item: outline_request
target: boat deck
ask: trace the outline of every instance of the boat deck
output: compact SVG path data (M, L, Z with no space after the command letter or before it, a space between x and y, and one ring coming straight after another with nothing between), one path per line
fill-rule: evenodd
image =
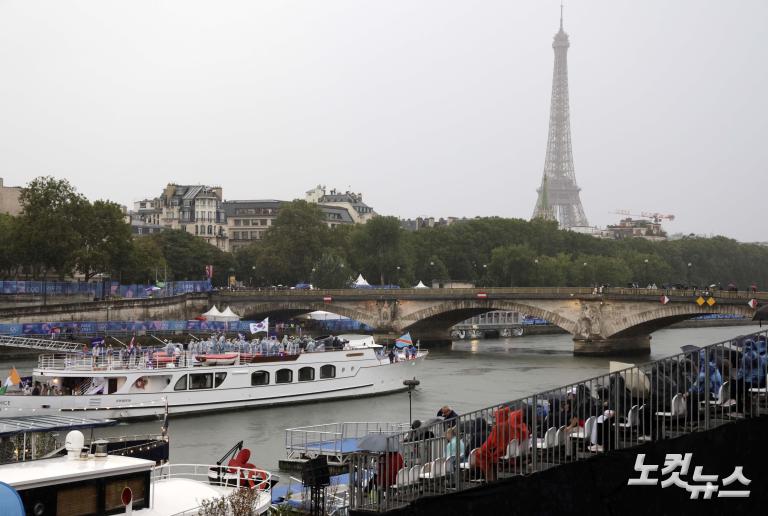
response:
M310 442L306 443L305 450L310 453L325 454L340 452L344 454L351 453L359 450L357 443L360 438L344 438L339 440Z

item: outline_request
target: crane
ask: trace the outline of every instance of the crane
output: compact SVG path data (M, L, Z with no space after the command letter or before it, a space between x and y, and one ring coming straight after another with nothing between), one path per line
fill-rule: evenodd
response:
M660 224L662 220L667 220L672 221L675 219L675 215L671 214L666 214L655 212L642 211L640 214L632 213L628 210L622 209L613 212L614 214L639 217L650 219L655 223Z

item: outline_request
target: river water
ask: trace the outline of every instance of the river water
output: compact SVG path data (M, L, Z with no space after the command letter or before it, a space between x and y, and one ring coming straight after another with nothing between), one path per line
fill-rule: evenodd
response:
M502 339L463 341L430 349L430 354L417 375L422 384L413 393L413 417L423 419L434 416L439 407L448 404L459 413L522 397L540 391L608 372L610 358L577 357L572 355L572 342L569 335L559 334ZM253 451L251 462L262 468L277 471L279 459L285 457L285 428L344 421L407 421L409 405L407 392L376 397L199 415L172 417L170 422L171 460L178 463L213 463L240 439ZM653 334L651 360L680 352L680 346L688 344L705 345L759 330L757 326L660 330ZM100 430L99 436L159 433L160 421L140 421ZM14 364L22 375L29 375L35 361L14 361L0 360L0 373Z

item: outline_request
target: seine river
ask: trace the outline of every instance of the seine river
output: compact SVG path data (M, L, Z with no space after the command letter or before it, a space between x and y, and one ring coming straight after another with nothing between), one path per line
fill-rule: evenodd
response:
M462 341L432 349L418 375L421 385L413 394L413 417L423 419L434 416L439 407L448 404L461 413L609 372L609 358L576 357L572 355L572 342L569 335L562 334L500 339ZM285 456L284 432L286 428L341 421L408 421L408 394L403 392L377 397L260 409L176 417L170 420L171 461L181 463L213 463L240 439L253 451L251 462L266 469L277 470L279 460ZM652 359L680 352L680 346L688 344L704 345L759 330L757 326L661 330L652 335ZM159 432L160 421L141 421L101 430L101 435L123 435ZM30 373L33 361L16 361L14 365L25 375ZM7 361L0 361L0 372L12 364Z

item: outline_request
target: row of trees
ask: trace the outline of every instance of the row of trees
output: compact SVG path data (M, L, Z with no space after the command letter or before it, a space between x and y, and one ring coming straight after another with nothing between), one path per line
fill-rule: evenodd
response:
M0 276L7 279L65 279L79 272L86 281L99 274L126 283L146 283L161 279L175 280L204 278L205 265L214 264L214 280L223 284L234 264L234 257L183 231L168 231L141 238L134 238L120 206L112 202L100 200L91 202L78 192L68 181L47 177L39 177L30 182L22 191L20 197L22 212L19 216L0 215Z
M580 286L598 284L624 286L630 283L646 284L726 285L732 282L745 289L753 283L768 285L768 248L753 244L742 244L724 237L708 238L690 237L672 241L655 242L639 239L612 241L558 229L556 223L539 220L527 221L518 219L480 218L451 225L412 232L404 231L395 217L378 217L363 225L326 228L319 207L302 201L295 201L282 207L278 218L263 240L235 253L239 278L248 278L255 285L292 284L310 282L321 288L344 287L360 272L372 283L411 286L421 280L467 280L485 286Z
M609 241L558 229L555 223L539 220L483 218L412 232L404 231L395 217L376 217L364 225L327 227L319 206L302 201L285 203L263 239L231 255L186 232L169 230L135 239L119 206L109 201L88 201L66 181L43 176L32 181L21 193L22 214L18 218L0 214L0 275L6 278L66 278L78 271L86 280L102 274L125 283L150 282L156 279L181 280L203 279L206 264L214 265L214 285L226 285L229 274L252 286L311 284L323 288L344 288L361 272L371 283L411 286L421 280L467 280L483 286L567 286L683 283L699 285L735 283L744 289L753 283L768 286L768 248L724 238L684 238L676 241L652 242L640 239Z

